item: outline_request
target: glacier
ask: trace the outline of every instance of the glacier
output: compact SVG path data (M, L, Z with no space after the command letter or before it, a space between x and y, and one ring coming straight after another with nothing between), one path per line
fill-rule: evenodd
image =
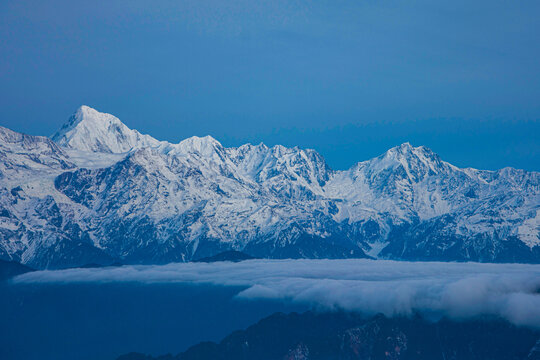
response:
M230 250L237 250L261 258L369 258L420 261L463 261L540 263L540 173L509 168L492 171L456 167L444 161L427 147L402 144L373 159L360 162L345 171L332 170L316 150L247 144L237 147L225 147L212 137L192 137L175 144L158 140L129 128L117 118L82 105L52 138L21 134L0 126L0 258L17 261L38 269L71 267L92 264L157 264L188 261Z

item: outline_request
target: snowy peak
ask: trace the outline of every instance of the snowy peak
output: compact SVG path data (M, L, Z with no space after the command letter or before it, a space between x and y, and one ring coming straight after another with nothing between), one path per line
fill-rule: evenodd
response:
M441 160L439 156L430 149L423 146L415 147L407 142L392 148L378 157L365 162L360 163L358 167L364 169L369 177L377 176L382 173L390 171L394 174L410 180L414 182L420 181L426 177L448 172L453 167L447 163Z
M131 130L117 118L110 114L100 112L87 106L83 105L72 115L68 121L56 134L52 136L53 140L60 145L79 150L92 152L111 153L123 153L129 151L134 148L159 146L160 142L148 135L144 135L135 130Z
M443 161L431 150L406 143L344 171L332 171L317 151L295 147L252 145L226 148L210 136L189 138L177 144L159 141L130 129L115 117L84 106L76 112L54 138L61 146L47 138L24 135L0 127L0 256L25 262L37 268L74 266L90 263L110 263L112 259L128 263L152 263L190 260L226 250L241 250L262 257L354 257L367 255L390 259L423 260L516 261L538 263L540 252L540 173L507 168L497 171L460 169Z
M333 173L325 162L324 158L315 151L310 149L301 149L297 147L288 148L279 144L269 148L261 142L259 145L246 144L236 148L228 148L227 153L241 174L262 186L266 191L283 196L287 199L306 199L322 196L324 192L323 187Z
M221 152L223 151L223 147L219 141L208 135L203 137L193 136L182 141L175 146L178 150L178 151L186 154L193 153L197 153L203 156L209 156L213 155L216 151Z
M407 163L411 164L415 163L418 165L424 165L433 169L434 170L441 165L440 157L430 149L423 146L415 147L410 144L407 142L390 149L380 157L402 164Z

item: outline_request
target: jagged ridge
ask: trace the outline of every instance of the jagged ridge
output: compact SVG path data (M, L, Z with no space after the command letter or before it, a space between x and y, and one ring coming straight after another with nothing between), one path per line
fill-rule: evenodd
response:
M156 263L196 259L229 250L242 251L257 257L374 257L414 260L455 260L540 262L540 173L508 168L492 171L458 168L444 161L428 148L402 144L371 160L360 162L346 171L333 171L315 150L248 144L235 148L226 148L210 136L189 138L177 144L159 141L130 129L113 116L82 106L53 138L59 146L45 138L18 134L4 128L0 134L0 156L4 159L1 174L0 258L17 260L37 268L74 266L89 263L129 262Z

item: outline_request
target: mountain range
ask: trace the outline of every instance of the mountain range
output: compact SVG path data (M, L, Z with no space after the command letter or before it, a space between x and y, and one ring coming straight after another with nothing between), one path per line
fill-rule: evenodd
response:
M129 128L116 117L82 105L52 138L21 134L0 126L0 259L19 262L38 269L74 267L87 264L136 263L152 264L201 259L226 251L241 251L254 257L279 258L375 258L408 260L506 262L540 263L540 173L508 168L492 171L456 167L444 161L427 147L402 144L373 159L357 163L347 170L332 170L316 150L247 144L237 147L225 147L212 137L192 137L175 144L159 140Z

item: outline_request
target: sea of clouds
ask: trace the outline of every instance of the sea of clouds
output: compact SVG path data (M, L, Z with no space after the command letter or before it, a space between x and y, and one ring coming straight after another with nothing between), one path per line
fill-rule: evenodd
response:
M412 314L416 312L438 316L448 316L455 319L471 318L480 315L493 315L502 317L517 325L526 325L540 328L540 265L419 262L406 262L363 260L251 260L238 263L225 262L211 263L179 263L156 266L130 266L52 271L39 271L20 275L13 280L14 284L29 283L99 283L122 282L207 284L226 286L238 286L243 288L236 297L243 299L274 299L306 304L325 309L339 309L359 311L368 314L382 313L388 316Z

